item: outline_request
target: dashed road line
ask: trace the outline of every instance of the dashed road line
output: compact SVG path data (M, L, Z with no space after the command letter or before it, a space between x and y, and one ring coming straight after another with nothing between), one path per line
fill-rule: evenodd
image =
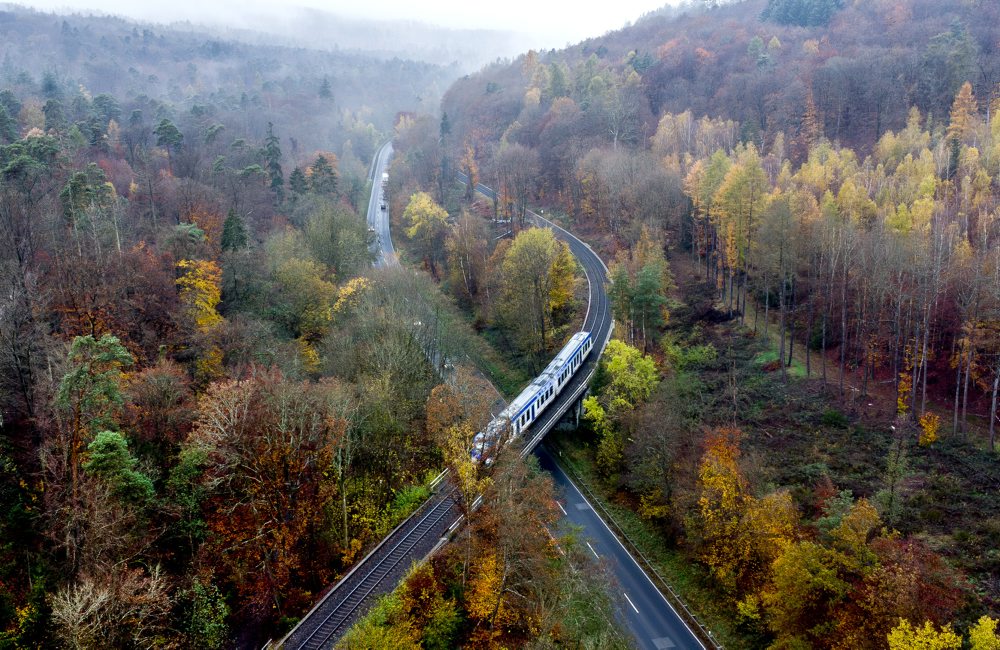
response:
M599 561L600 557L588 541L586 544L591 551Z
M639 611L631 600L626 592L623 592L623 594L631 607L632 607L636 614L640 613L639 612Z

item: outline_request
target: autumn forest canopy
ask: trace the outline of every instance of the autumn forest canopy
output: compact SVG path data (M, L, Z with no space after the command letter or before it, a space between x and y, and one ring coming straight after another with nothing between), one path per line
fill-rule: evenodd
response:
M536 464L501 446L489 468L470 461L469 448L499 402L518 394L583 323L589 287L569 247L529 218L536 209L588 242L609 265L607 292L616 324L575 430L551 433L547 444L609 510L719 641L732 648L998 648L1000 609L1000 119L1000 4L981 0L697 0L560 50L532 51L456 79L459 69L353 51L250 43L191 28L147 26L112 17L60 16L6 6L0 19L0 648L250 648L283 636L324 592L430 495L429 479L447 467L468 522L432 561L419 565L344 638L351 648L628 647L608 573L581 549L582 538L560 533L552 483ZM385 205L402 265L373 268L380 242L366 222L374 155L393 140ZM477 181L497 190L490 199L472 190Z

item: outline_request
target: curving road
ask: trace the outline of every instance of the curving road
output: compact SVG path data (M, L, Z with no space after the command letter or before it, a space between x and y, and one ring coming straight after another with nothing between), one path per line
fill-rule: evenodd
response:
M372 245L372 251L375 256L375 267L394 266L400 265L392 243L389 224L389 205L382 182L383 174L387 173L389 161L393 152L392 142L388 141L375 154L370 175L372 186L367 215L367 221L369 232L375 234L375 240ZM381 209L383 205L387 206L385 210Z
M567 523L581 527L595 554L608 563L621 586L625 602L618 612L635 637L638 647L659 650L671 648L700 649L704 647L667 602L572 483L538 445L543 438L584 395L614 327L605 290L608 269L593 250L566 230L529 210L528 215L535 225L552 229L557 238L566 241L586 274L589 287L589 301L583 328L591 332L596 349L555 401L532 426L520 455L525 456L535 450L543 466L553 473L559 493L564 500ZM329 591L280 644L286 649L329 648L377 598L395 588L411 564L432 552L462 520L451 489L443 489L428 500L417 512L401 524ZM376 266L399 265L389 231L388 211L380 210L383 199L381 179L392 153L391 142L378 149L372 168L372 192L367 216L368 226L378 235L373 247ZM480 184L476 190L492 199L494 191Z
M531 428L532 437L525 446L524 454L533 450L543 468L552 474L566 525L578 527L595 557L607 565L616 579L621 592L619 614L634 637L638 647L647 650L685 649L704 650L705 646L661 593L576 486L555 462L546 449L537 445L561 418L565 408L560 413L555 404ZM564 229L532 211L526 214L536 226L551 228L559 239L566 241L585 272L590 286L590 301L583 328L592 332L597 349L563 394L569 393L575 396L564 405L567 409L585 391L612 332L613 322L606 293L607 267L597 254L583 242ZM492 189L478 183L476 190L491 200L495 195Z

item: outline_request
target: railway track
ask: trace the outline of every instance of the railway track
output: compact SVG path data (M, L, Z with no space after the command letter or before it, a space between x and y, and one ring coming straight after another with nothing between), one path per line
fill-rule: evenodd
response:
M402 580L412 563L426 557L460 520L461 512L455 500L455 488L447 487L431 497L417 512L402 523L333 587L277 646L286 650L330 648L379 596L389 592ZM583 242L564 229L529 210L529 216L536 225L552 229L557 237L567 242L586 273L590 291L584 327L594 338L596 349L562 392L559 400L548 407L541 418L534 423L521 454L527 455L585 391L602 352L610 338L613 324L604 287L607 277L607 268L599 257ZM479 184L476 189L487 196L491 196L491 189ZM377 178L384 163L380 162L373 167L373 173ZM386 250L392 250L386 226Z
M426 557L447 531L448 526L460 516L453 487L439 493L426 502L423 508L396 529L329 592L285 639L281 646L287 650L316 650L330 647L385 590L379 588L387 581L394 586L403 578L413 562Z

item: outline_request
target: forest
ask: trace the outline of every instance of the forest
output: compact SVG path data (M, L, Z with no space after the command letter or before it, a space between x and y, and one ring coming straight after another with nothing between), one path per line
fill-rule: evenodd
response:
M627 647L604 572L571 535L554 537L553 485L535 463L501 451L493 468L475 466L467 454L496 397L516 394L582 322L587 286L567 246L527 220L532 208L586 239L607 261L616 329L595 377L578 431L553 433L548 444L616 517L726 648L997 648L1000 599L997 431L1000 415L1000 60L996 3L963 0L706 0L651 13L627 27L557 51L529 52L457 79L457 68L364 54L228 40L208 32L5 8L0 20L0 647L258 647L285 634L329 586L427 498L429 479L448 466L469 520L449 546L409 576L343 639L344 647ZM395 151L386 192L403 268L372 269L376 241L365 225L372 154L391 137ZM494 201L471 190L476 180L498 190Z
M994 647L998 609L996 496L1000 481L996 460L1000 374L1000 231L996 178L1000 172L995 4L904 0L872 3L771 1L700 4L685 12L650 15L628 27L559 51L532 52L459 79L444 95L440 117L416 118L398 137L401 153L393 168L434 193L453 215L477 213L518 233L529 205L585 237L612 261L608 290L618 327L586 407L587 430L551 442L574 459L580 474L643 533L729 647L839 648ZM489 289L499 246L457 216L433 273L502 348L526 350L527 337L504 329ZM451 180L456 170L499 191L490 203Z
M460 318L432 285L417 275L370 272L369 234L358 212L367 208L368 163L401 106L420 105L416 96L449 78L447 70L427 64L221 41L210 36L102 18L64 17L7 8L1 16L4 59L0 73L0 410L0 510L0 645L13 648L258 647L309 608L319 592L421 500L425 473L439 466L440 452L417 426L436 375L424 352L438 345L464 346ZM454 333L445 344L432 336L435 325ZM405 324L423 319L428 328L415 332Z
M0 647L244 648L281 638L326 589L428 496L427 481L448 464L460 463L484 413L442 414L444 360L465 359L512 392L576 317L576 265L546 230L506 242L507 270L533 258L544 281L533 307L552 329L538 337L528 332L521 353L503 357L474 332L470 317L435 284L437 248L452 222L429 195L415 190L404 206L413 257L430 272L373 268L372 235L365 225L370 163L377 146L435 104L452 70L410 61L219 40L213 35L103 18L63 17L10 8L2 13L4 63L0 72L0 477ZM448 611L437 639L480 638L486 644L533 637L542 623L552 639L616 638L616 627L563 619L563 611L611 614L601 583L582 580L577 559L557 567L540 511L548 483L521 466L500 484L534 488L535 502L512 505L509 495L491 507L522 516L528 537L504 539L509 550L525 543L520 580L550 576L532 605L489 609L498 576L469 572L471 553L486 557L499 534L497 513L475 528L481 540L464 546L464 571L442 566L441 580L470 580L470 601ZM510 279L497 272L495 309L513 323L522 307ZM467 390L494 398L497 390L477 379Z

